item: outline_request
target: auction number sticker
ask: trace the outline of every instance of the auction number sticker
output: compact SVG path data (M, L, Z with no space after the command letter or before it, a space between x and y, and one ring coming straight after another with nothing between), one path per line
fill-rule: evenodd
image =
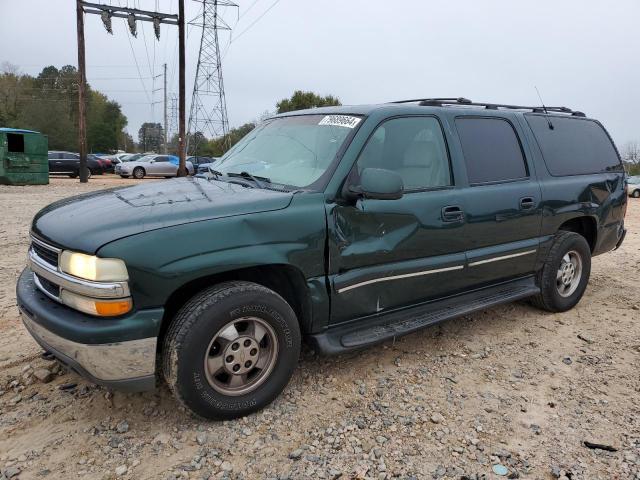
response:
M344 127L352 129L358 125L361 120L361 118L353 116L343 115L326 115L319 123L319 125L337 126Z

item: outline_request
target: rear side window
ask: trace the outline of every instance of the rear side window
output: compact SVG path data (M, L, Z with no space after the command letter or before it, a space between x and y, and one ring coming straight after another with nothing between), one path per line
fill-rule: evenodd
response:
M542 152L544 160L551 175L558 176L589 174L623 170L619 157L612 142L606 132L598 123L591 120L573 118L549 117L554 129L549 128L549 122L545 116L527 114L525 117L534 134Z
M525 160L519 140L512 126L508 121L498 118L460 117L456 119L456 125L463 151L469 182L473 184L477 184L515 180L528 177Z

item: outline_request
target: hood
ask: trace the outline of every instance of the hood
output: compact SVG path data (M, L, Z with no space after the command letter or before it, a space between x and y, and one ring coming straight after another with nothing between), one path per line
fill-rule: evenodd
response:
M249 188L234 184L190 177L143 184L135 186L99 191L61 200L46 207L35 215L32 225L32 233L60 247L92 254L105 244L121 238L166 227L224 217L250 214L287 208L292 198L292 193Z

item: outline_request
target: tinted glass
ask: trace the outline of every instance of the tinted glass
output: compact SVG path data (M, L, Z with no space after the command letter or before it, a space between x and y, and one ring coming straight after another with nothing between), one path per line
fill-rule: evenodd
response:
M58 153L53 152L49 152L48 155L48 159L56 159L60 158Z
M550 129L547 118L542 115L524 115L534 133L549 171L552 175L558 176L599 173L609 171L623 171L619 157L610 139L602 127L596 122L584 119L574 118L549 117L554 129Z
M401 175L406 190L447 186L452 185L448 156L442 130L438 121L431 117L407 117L388 120L380 125L369 139L358 159L357 166L359 175L366 168L380 168L393 171Z
M155 161L158 162L169 162L169 157L165 156L157 156L156 158L155 156Z
M463 151L469 182L473 184L513 180L527 177L526 166L519 141L511 124L507 120L496 118L484 118L464 117L456 119L456 125Z

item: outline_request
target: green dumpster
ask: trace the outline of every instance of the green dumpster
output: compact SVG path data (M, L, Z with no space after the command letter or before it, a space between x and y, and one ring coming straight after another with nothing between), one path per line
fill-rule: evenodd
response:
M48 140L46 136L38 132L27 130L4 128L0 128L0 184L19 185L49 184L48 152Z

